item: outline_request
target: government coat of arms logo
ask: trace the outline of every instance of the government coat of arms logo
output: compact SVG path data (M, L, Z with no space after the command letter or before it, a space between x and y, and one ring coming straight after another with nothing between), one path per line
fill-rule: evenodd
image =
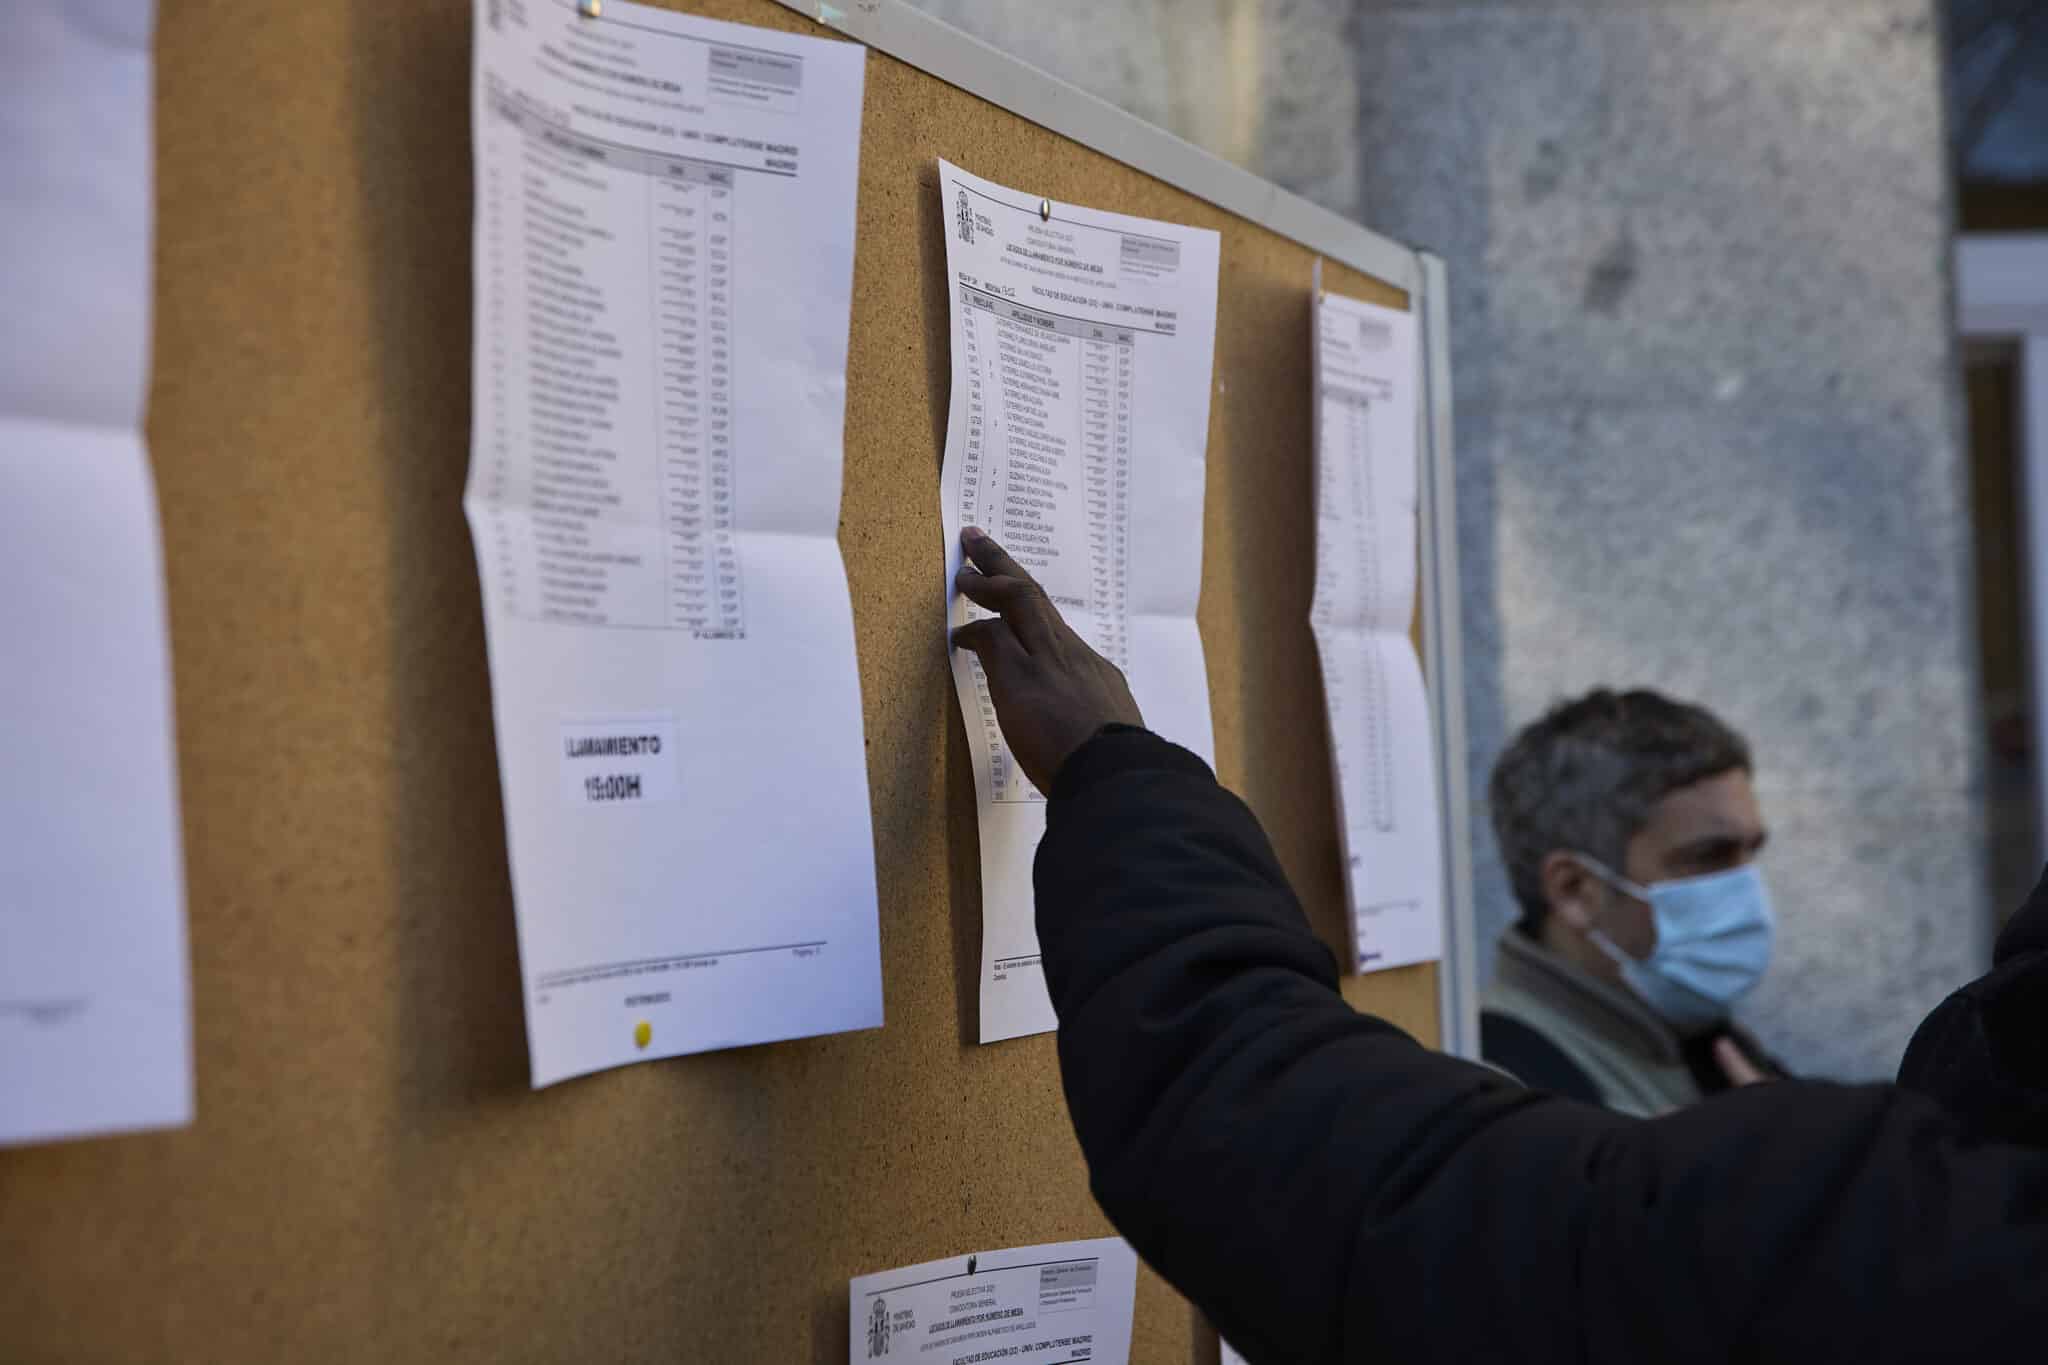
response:
M867 1333L868 1359L874 1359L887 1355L890 1348L890 1322L886 1301L879 1297L874 1302L869 1318Z

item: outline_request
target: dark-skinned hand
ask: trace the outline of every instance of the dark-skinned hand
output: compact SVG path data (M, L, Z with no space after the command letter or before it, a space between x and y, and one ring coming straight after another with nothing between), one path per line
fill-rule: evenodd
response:
M1066 622L1040 585L985 532L969 527L960 537L966 558L955 581L959 591L974 603L999 615L960 626L952 634L953 646L973 651L982 665L1005 740L1031 783L1048 796L1064 761L1108 723L1144 724L1122 672L1088 645Z

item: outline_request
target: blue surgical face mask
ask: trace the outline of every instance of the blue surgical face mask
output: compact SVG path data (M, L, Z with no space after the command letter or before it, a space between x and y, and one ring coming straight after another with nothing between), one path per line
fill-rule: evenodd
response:
M1753 863L1721 873L1642 886L1623 878L1593 859L1581 856L1581 861L1600 881L1651 906L1657 942L1650 958L1639 961L1624 951L1603 931L1592 929L1588 936L1617 963L1626 985L1683 1034L1701 1029L1725 1019L1731 1007L1760 981L1769 964L1776 923L1760 869Z

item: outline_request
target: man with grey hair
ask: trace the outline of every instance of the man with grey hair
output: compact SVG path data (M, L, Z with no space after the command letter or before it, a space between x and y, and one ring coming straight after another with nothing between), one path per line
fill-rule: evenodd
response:
M1783 1072L1728 1014L1768 966L1773 926L1769 899L1755 860L1768 838L1752 783L1751 752L1742 737L1705 709L1646 690L1618 692L1602 688L1557 706L1518 735L1495 766L1489 798L1497 841L1523 916L1503 938L1481 1021L1483 1056L1529 1084L1643 1117L1668 1112L1722 1090Z

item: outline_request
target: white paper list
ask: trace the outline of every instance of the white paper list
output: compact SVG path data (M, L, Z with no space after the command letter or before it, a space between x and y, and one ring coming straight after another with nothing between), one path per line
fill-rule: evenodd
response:
M837 537L864 49L608 1L597 18L550 0L479 0L473 98L477 194L473 448L466 502L482 579L534 1084L636 1060L876 1025L882 1020L873 847L851 609Z
M1313 314L1317 542L1312 624L1322 668L1352 927L1353 967L1364 972L1437 959L1442 945L1442 840L1425 684L1410 634L1417 589L1418 353L1413 314L1318 292Z
M0 1144L189 1123L194 1103L183 875L163 561L154 485L141 431L148 376L152 242L152 4L147 0L31 0L9 8L0 49L0 553L0 959Z
M1138 1261L1129 1243L1114 1237L1040 1245L965 1255L852 1279L849 1292L850 1365L879 1361L913 1362L917 1365L978 1365L982 1362L1017 1360L1039 1365L1129 1365Z
M1214 754L1205 665L1195 618L1201 571L1202 509L1220 243L1211 231L1058 204L982 179L940 162L952 316L952 380L941 492L952 625L987 614L951 590L963 527L983 527L1038 579L1074 629L1124 671L1149 728L1209 759ZM986 1043L1056 1028L1040 965L1033 909L1032 860L1045 827L1044 799L1018 768L1001 735L980 663L967 651L953 651L953 672L974 766L983 896L980 1039Z

